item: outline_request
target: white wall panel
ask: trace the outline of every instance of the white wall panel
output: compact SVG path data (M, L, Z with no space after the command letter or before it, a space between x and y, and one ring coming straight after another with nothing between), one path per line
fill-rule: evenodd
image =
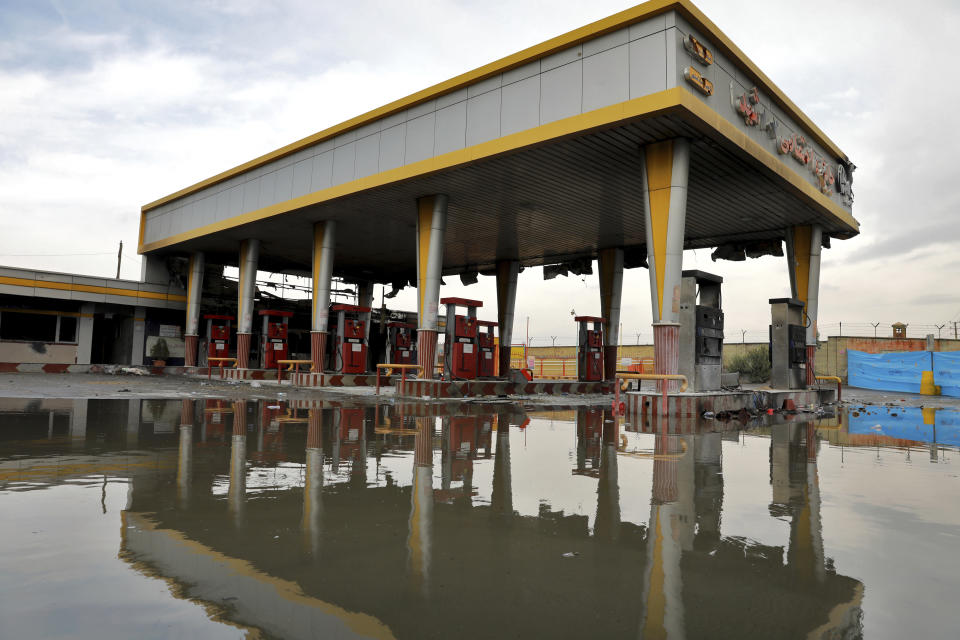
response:
M379 155L379 171L384 171L396 168L404 164L406 124L402 123L382 131L380 136Z
M540 76L535 76L504 86L501 91L502 98L501 111L501 135L507 135L538 126L540 122L539 106L540 102Z
M405 154L405 164L409 164L430 158L434 155L435 114L432 112L407 122Z
M466 145L470 146L491 140L500 137L501 103L501 90L499 89L483 93L471 98L467 101L466 120Z
M666 37L663 31L657 33L629 43L630 98L632 99L665 90L667 86L666 63Z
M541 79L540 124L545 124L581 113L582 103L582 63L579 59L569 64L555 68L542 74Z
M625 43L584 59L583 64L583 96L582 103L584 112L628 100L630 96L629 45Z
M435 148L434 155L439 155L464 148L466 136L466 101L460 101L437 111L436 116ZM462 95L466 95L465 89Z

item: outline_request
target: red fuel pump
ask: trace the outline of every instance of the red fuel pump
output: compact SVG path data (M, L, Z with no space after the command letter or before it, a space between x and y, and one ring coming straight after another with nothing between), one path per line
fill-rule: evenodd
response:
M263 317L263 328L261 336L261 356L260 360L262 368L271 369L277 368L277 360L289 359L288 336L288 326L289 318L293 316L293 311L261 310L258 314Z
M602 381L604 372L603 338L602 325L605 322L603 318L586 316L578 316L573 319L579 324L578 355L578 380L583 381Z
M338 461L351 459L359 455L363 455L365 438L364 429L364 408L340 408L334 410L334 428L336 451Z
M497 326L497 322L479 320L478 349L478 377L494 377L496 374L496 356L495 352L496 348L494 331Z
M411 323L393 322L387 323L388 335L388 364L416 364L416 325Z
M334 351L332 364L335 371L347 374L360 374L367 372L367 344L366 321L362 315L371 313L371 308L345 304L335 304L331 309L337 313L337 332L333 347Z
M482 301L450 297L441 299L441 304L446 304L446 319L444 353L444 379L475 379L478 374L478 331L477 308L482 307ZM466 307L467 315L456 315L457 307Z
M208 358L220 358L229 357L231 324L235 317L226 315L205 315L203 316L207 321L208 351Z

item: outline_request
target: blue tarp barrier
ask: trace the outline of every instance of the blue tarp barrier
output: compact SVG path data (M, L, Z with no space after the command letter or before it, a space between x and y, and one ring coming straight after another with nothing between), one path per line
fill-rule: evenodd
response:
M925 424L923 410L919 408L901 407L890 409L879 407L868 407L875 410L862 412L855 417L851 411L848 415L850 433L887 436L893 438L955 446L960 446L960 412L940 409L933 412L934 424Z
M848 384L851 386L879 390L900 391L919 394L922 372L931 370L932 366L931 352L926 351L871 354L854 350L847 350Z
M956 397L960 397L960 352L933 352L933 367L935 384L941 386L941 394Z

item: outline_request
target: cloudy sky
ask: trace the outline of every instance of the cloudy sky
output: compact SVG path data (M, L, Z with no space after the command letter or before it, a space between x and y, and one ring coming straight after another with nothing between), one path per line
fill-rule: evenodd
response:
M0 21L0 264L103 275L115 273L118 242L124 241L123 277L139 278L140 260L135 254L140 206L227 168L437 82L632 5L614 0L484 1L425 0L420 2L220 0L151 2L75 0L1 0ZM825 252L821 288L821 333L873 332L870 323L908 322L918 335L960 318L958 193L952 117L960 92L951 76L960 25L960 5L949 0L917 3L921 16L907 15L902 2L867 0L826 4L776 3L701 0L696 4L761 67L856 163L854 211L863 233ZM687 252L684 264L724 275L728 338L764 339L769 312L766 299L789 294L785 259L767 258L740 263L710 262L708 251ZM515 335L523 336L527 315L537 344L572 340L571 308L584 315L600 312L596 276L542 281L539 269L521 274ZM651 341L647 270L637 269L624 277L623 341ZM495 303L492 277L466 289L449 281L443 295L467 295ZM408 290L396 298L402 307L414 308L414 294Z

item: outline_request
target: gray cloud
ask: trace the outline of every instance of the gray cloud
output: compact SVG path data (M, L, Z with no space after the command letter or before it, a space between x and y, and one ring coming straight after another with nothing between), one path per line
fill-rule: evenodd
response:
M7 1L0 13L0 173L0 263L105 274L113 272L117 241L135 247L140 205L340 121L628 6L620 2L464 2L386 3L363 0L347 4L240 0L152 3L114 1L41 3ZM958 206L951 129L958 93L940 66L953 57L953 39L960 30L960 9L951 2L926 2L924 11L937 19L924 22L903 20L900 2L835 2L827 12L788 3L768 3L757 15L722 0L702 0L697 4L857 163L855 215L862 221L862 234L824 253L821 322L850 322L911 315L916 323L938 322L949 310L935 300L954 288L960 272L954 249L960 239L955 217ZM725 275L728 327L764 331L768 315L766 299L784 294L787 285L784 261L768 258L735 264L711 263L706 252L686 252L686 264ZM531 317L532 334L572 336L569 307L586 314L599 310L595 280L572 278L543 282L537 269L522 274L517 318ZM623 324L626 337L650 332L648 273L640 268L625 277ZM468 288L451 284L445 292L486 299L491 315L495 298L490 278ZM914 296L908 310L893 311L902 290ZM125 276L138 276L138 261L124 260ZM408 308L415 306L410 290L397 299Z

